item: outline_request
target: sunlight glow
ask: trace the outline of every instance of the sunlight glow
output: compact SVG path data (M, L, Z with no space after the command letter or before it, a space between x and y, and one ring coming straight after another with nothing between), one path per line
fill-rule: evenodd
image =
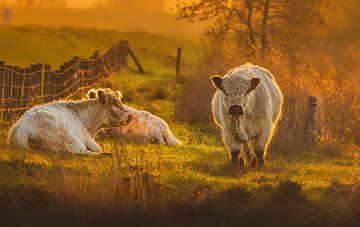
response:
M67 6L71 8L92 8L96 7L98 2L101 2L98 0L67 0Z

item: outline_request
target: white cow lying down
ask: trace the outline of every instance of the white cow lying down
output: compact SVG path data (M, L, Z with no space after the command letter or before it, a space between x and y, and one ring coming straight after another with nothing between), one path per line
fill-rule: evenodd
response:
M99 134L104 136L105 138L121 140L126 141L131 141L137 143L144 144L148 144L155 143L153 144L172 145L180 145L181 143L172 133L167 123L162 119L146 111L140 111L128 106L124 105L124 108L128 111L133 115L133 119L128 125L117 128L111 128L102 130Z
M101 152L101 148L93 139L98 130L104 127L117 127L129 124L132 119L132 115L124 108L121 102L121 94L119 91L115 92L108 90L99 89L96 91L92 89L88 94L92 94L93 98L76 101L62 101L36 106L27 111L15 124L11 129L9 134L8 141L12 148L43 150L48 150L58 152L83 153L97 153Z

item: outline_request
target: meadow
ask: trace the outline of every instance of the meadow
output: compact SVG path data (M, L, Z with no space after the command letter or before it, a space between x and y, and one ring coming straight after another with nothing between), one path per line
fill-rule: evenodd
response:
M1 27L0 32L0 56L10 64L24 66L36 62L42 62L56 66L74 56L87 57L96 49L104 51L121 40L127 39L146 71L144 75L139 74L132 62L117 75L112 75L109 80L99 82L98 87L109 87L121 90L126 104L149 111L165 119L175 135L184 143L180 146L171 146L124 144L110 140L99 140L105 154L93 156L48 153L31 151L27 152L10 150L5 141L10 124L1 127L0 154L0 225L5 226L63 226L67 225L86 226L122 226L126 225L147 226L240 226L301 226L326 226L330 225L355 226L360 222L360 184L360 160L353 157L319 151L273 147L269 153L269 167L264 170L232 171L228 165L229 157L222 143L219 129L212 125L199 125L180 123L175 116L175 104L182 90L182 84L176 82L175 73L176 47L183 46L182 75L186 78L195 74L203 52L200 38L191 36L159 35L147 33L126 33L104 30L77 29L73 28Z

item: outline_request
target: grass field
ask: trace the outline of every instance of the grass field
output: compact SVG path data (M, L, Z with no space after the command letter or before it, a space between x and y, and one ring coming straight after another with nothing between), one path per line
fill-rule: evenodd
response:
M174 66L177 45L184 48L183 75L190 75L198 63L198 58L201 54L201 41L193 37L168 36L143 33L122 33L110 31L83 30L72 28L59 29L30 27L20 28L1 27L0 32L0 58L10 63L23 66L36 62L58 65L76 55L83 57L90 56L95 49L105 50L123 39L127 39L142 63L147 73L143 75L136 74L136 68L131 64L118 75L113 75L110 80L98 84L121 89L126 103L152 112L166 119L175 135L183 142L183 146L169 147L155 145L143 146L132 144L121 145L115 141L100 141L104 151L114 155L82 156L36 152L10 151L5 140L9 126L2 126L0 149L0 220L5 226L24 225L59 225L94 226L100 224L116 226L120 223L139 225L208 226L250 226L257 225L262 226L335 225L352 226L359 222L360 172L360 161L314 152L304 152L284 150L271 150L269 156L269 166L266 170L239 172L235 173L228 168L229 157L221 141L219 130L212 127L193 126L176 123L174 119L174 102L181 86L175 83Z

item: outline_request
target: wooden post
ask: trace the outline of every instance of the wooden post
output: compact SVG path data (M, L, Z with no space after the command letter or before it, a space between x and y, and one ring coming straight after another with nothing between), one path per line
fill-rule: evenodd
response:
M308 116L308 144L310 148L314 149L316 145L317 127L317 105L318 107L317 97L311 96L309 97Z
M42 104L44 103L44 98L45 80L45 69L43 64L41 63L37 63L36 66L36 73L34 76L36 75L36 94L39 98L37 103Z
M12 73L13 66L9 65L6 65L5 68L5 83L6 85L4 93L4 101L5 99L4 106L5 109L4 114L4 122L9 121L12 117L12 108L11 93L13 88Z
M22 67L19 71L22 79L22 83L21 96L20 107L23 108L22 111L23 112L25 105L23 99L24 101L25 93L25 80L26 76L25 73L25 69L23 68Z
M42 91L43 100L41 100L45 103L49 103L48 102L52 101L52 97L51 97L53 85L52 87L51 83L51 78L50 80L51 74L51 66L49 65L44 65L43 72L44 77L42 82L43 86L43 93Z
M138 68L141 74L144 74L145 73L143 68L138 60L130 47L129 45L128 50L128 51L134 62Z
M71 80L72 82L70 86L73 86L71 90L70 91L73 98L75 98L75 94L78 90L80 82L79 84L80 79L81 81L80 74L80 57L76 56L74 58L73 56L72 65L71 76L69 77L73 78Z
M37 101L38 95L36 91L37 85L36 87L37 79L37 73L35 73L37 70L37 65L35 64L31 64L30 67L30 72L29 70L30 77L29 75L30 81L30 86L31 86L30 90L30 94L29 98L31 99L30 106L28 107L31 107L37 104L39 104L38 99Z
M31 105L30 106L31 96L32 98L31 87L32 83L31 78L31 71L29 67L25 68L25 97L26 97L24 101L26 109L29 109Z
M8 98L8 120L11 120L16 117L15 116L16 114L14 110L16 106L16 104L14 100L13 101L14 95L14 88L15 82L16 84L14 70L15 66L11 66L9 67L10 81L10 92Z
M181 61L182 49L181 47L178 47L177 50L176 66L176 75L177 81L181 81L180 68Z
M1 117L0 119L2 124L4 121L4 114L5 110L4 112L5 96L5 66L6 66L4 61L0 61L0 78L2 83L1 100Z
M81 86L82 88L88 86L90 84L88 80L89 76L91 76L90 72L91 68L91 60L85 59L83 59L80 66L82 71L82 79Z
M60 90L59 89L58 94L60 99L64 99L66 96L68 91L67 88L67 84L65 82L67 81L68 77L68 75L70 64L71 63L67 62L63 64L62 69L62 74L61 72L59 81L60 80L59 84Z
M18 117L20 112L18 108L20 103L19 101L21 93L21 84L22 86L21 79L19 73L19 68L18 66L14 66L13 69L13 82L14 86L12 94L13 103L14 103L13 105L15 109L13 114L15 117L16 118Z
M94 84L97 80L99 76L100 70L99 71L100 67L99 65L100 61L99 60L100 54L99 50L96 50L91 58L91 64L92 74L89 75L89 76L91 79L91 81L89 81L89 84Z

